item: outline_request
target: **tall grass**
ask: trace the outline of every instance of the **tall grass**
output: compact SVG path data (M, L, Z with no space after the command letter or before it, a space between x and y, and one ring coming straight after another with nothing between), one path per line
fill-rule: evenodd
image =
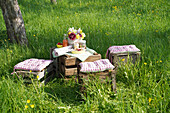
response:
M170 38L169 35L170 31L169 26L169 0L108 0L60 0L57 5L52 5L49 0L18 0L25 23L27 37L29 41L29 47L20 47L14 44L10 44L6 34L6 28L1 11L0 14L0 74L0 111L3 112L170 112L169 108L169 73L170 75L169 66L169 42ZM94 49L99 53L101 53L103 58L105 58L107 48L113 45L123 45L134 44L141 50L142 56L141 62L137 65L127 65L119 67L117 75L117 94L115 94L111 91L110 86L103 85L96 81L91 81L87 86L87 97L82 97L86 100L81 102L81 93L79 92L77 84L72 81L63 83L59 80L55 80L46 86L40 88L37 86L32 85L28 86L23 85L22 80L17 80L10 74L13 70L14 65L19 62L29 58L38 58L49 59L50 55L50 48L56 46L56 43L63 41L63 34L66 33L69 27L81 28L86 34L87 47ZM31 100L31 103L27 103L26 100ZM30 106L25 110L25 105ZM34 104L34 108L29 107Z

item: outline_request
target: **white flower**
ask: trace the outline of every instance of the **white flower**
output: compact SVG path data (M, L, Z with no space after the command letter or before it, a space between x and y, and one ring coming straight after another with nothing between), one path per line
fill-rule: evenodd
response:
M85 33L80 34L83 36L81 37L86 37Z
M79 32L82 31L80 27L77 31L77 33L81 33Z

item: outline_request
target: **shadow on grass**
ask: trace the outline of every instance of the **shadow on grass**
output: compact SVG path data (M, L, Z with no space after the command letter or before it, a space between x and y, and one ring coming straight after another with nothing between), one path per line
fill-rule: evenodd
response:
M57 97L59 100L60 101L65 104L70 105L77 105L81 104L81 96L79 92L79 88L78 83L77 85L73 79L68 81L66 81L62 79L56 79L54 80L48 84L45 88L45 92L49 93L53 99L53 97Z

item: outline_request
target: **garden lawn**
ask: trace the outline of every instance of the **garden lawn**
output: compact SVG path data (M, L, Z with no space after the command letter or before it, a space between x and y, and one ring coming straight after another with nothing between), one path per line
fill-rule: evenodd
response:
M170 67L169 63L170 59L170 50L169 46L170 38L170 19L169 15L170 3L168 0L57 0L57 5L52 5L49 0L18 0L24 21L27 37L29 41L29 47L22 47L10 43L6 33L6 29L2 14L0 11L0 95L0 112L107 112L116 112L120 113L125 112L134 112L138 113L145 112L153 113L158 112L170 112L168 106L170 106L169 101L170 94L169 81ZM141 51L141 62L136 65L128 65L122 66L118 69L117 78L117 94L114 94L109 86L101 84L95 80L90 82L87 86L87 97L83 96L79 91L79 86L72 81L68 82L56 79L47 85L39 88L36 83L28 86L24 85L22 80L18 80L11 75L13 71L13 66L19 62L29 58L37 58L50 59L50 48L56 46L57 42L62 42L64 35L70 27L81 28L86 35L85 39L88 47L94 49L105 58L106 52L109 47L113 45L124 45L135 44ZM81 101L82 97L85 101Z

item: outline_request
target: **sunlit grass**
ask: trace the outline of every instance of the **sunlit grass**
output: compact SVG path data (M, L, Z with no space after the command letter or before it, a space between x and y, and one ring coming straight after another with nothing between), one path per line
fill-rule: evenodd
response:
M169 21L169 17L168 13L169 9L168 0L97 0L59 0L57 5L52 5L49 0L18 0L24 21L27 37L29 41L29 47L21 47L17 45L10 44L7 37L5 25L1 11L0 14L0 73L1 77L0 82L0 109L1 112L21 112L25 111L32 112L84 112L136 112L169 112L169 73L169 42L170 38ZM96 81L91 81L87 87L87 97L84 102L81 101L78 86L73 81L64 83L59 80L57 80L39 89L37 85L38 93L33 85L27 86L23 85L22 81L17 81L11 74L13 71L13 66L19 62L29 58L37 58L50 59L50 48L55 46L59 42L63 41L63 36L67 31L69 27L81 28L86 35L85 39L88 47L94 49L104 57L108 48L113 45L124 45L135 44L141 51L141 62L137 65L126 65L119 68L117 75L117 94L114 94L109 87L102 85ZM30 103L26 102L30 99Z

